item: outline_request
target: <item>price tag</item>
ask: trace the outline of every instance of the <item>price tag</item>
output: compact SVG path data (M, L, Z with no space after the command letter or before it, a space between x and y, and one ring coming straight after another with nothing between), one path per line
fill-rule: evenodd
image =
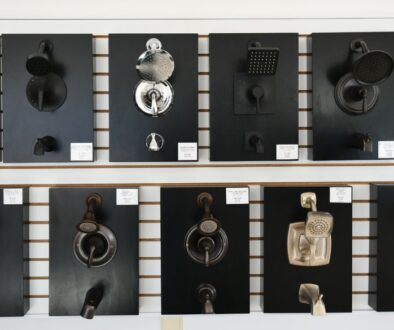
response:
M3 204L6 205L19 205L23 204L23 190L19 188L17 189L4 189L3 192Z
M248 204L249 202L249 188L226 188L226 204Z
M71 159L71 161L93 161L93 144L91 143L70 143Z
M350 187L330 187L330 203L351 203L352 201L352 188Z
M297 160L299 157L299 152L298 145L294 144L279 144L277 145L276 146L276 159L279 160Z
M198 148L197 147L197 143L193 142L194 143L178 143L178 161L197 161L197 152Z
M116 192L116 204L119 205L138 205L139 196L138 193L138 189L117 189Z
M378 144L378 157L379 159L383 159L386 158L386 159L390 158L394 158L394 141L379 141Z

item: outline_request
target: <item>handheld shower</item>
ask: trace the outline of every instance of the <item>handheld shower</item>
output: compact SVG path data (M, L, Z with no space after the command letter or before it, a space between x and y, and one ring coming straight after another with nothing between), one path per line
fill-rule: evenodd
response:
M303 266L320 266L329 264L331 253L331 235L333 228L333 216L327 212L318 211L316 205L316 194L311 192L308 192L301 194L301 205L303 208L312 209L307 214L305 222L299 222L289 224L287 247L288 251L289 264Z

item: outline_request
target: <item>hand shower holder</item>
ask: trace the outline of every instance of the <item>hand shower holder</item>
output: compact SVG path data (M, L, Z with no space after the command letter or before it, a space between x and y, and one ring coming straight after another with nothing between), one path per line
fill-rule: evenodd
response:
M317 201L316 194L309 192L301 194L301 205L303 208L312 209L308 212L306 221L290 223L288 231L287 244L288 257L290 265L309 267L313 267L327 265L330 263L332 244L331 234L333 223L333 218L331 214L326 212L317 211L316 205Z

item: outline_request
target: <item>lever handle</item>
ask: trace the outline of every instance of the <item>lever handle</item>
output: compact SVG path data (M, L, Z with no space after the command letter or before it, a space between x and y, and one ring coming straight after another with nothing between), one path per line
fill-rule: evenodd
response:
M157 103L156 98L157 100L157 96L156 92L153 92L151 95L151 107L153 115L153 116L157 116L158 114L158 110Z
M204 262L205 267L209 267L210 263L210 257L209 252L210 248L211 247L207 246L205 247Z
M95 245L91 245L89 251L89 256L87 266L88 268L92 268L91 267L93 263L94 255L95 249L96 251L96 247Z
M38 90L38 107L39 111L43 111L44 94L44 90L41 86Z

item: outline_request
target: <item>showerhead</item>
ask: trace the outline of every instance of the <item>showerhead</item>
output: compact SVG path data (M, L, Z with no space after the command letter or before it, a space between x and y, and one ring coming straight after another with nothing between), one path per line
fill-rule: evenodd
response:
M311 211L307 213L307 218L305 226L305 236L308 238L326 238L330 236L333 229L333 217L330 213L326 212L315 211Z
M139 58L137 63L136 68L141 78L148 81L159 82L167 81L173 73L175 66L173 58L168 52L162 49L162 45L159 39L152 38L148 41L146 45L147 49Z
M279 49L277 48L262 47L260 42L255 41L250 44L248 48L247 71L249 75L275 75L279 56Z
M43 76L48 74L52 69L52 64L49 55L49 53L52 48L51 42L44 40L40 43L38 52L33 54L29 55L26 61L26 68L29 73L34 76Z
M352 50L356 52L360 52L363 54L353 63L353 75L357 82L364 85L377 85L383 83L391 74L393 70L394 65L392 56L388 53L384 51L378 50L374 50L370 51L367 46L366 42L362 40L354 40L351 45Z

